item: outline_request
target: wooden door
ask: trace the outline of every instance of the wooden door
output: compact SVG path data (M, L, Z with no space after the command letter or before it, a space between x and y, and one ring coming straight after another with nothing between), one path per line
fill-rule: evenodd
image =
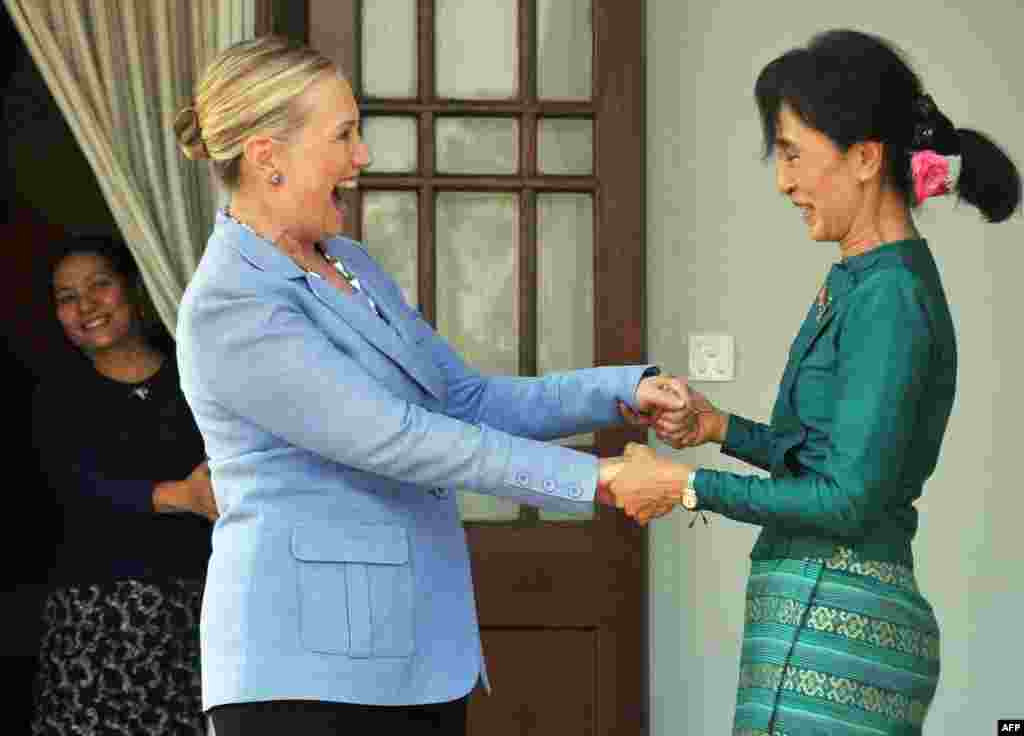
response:
M638 363L644 361L644 186L642 3L617 0L317 0L268 2L260 9L261 29L296 34L340 63L356 90L373 159L350 203L351 232L396 276L407 296L471 363L486 372L526 375L597 365ZM470 734L515 734L600 735L646 733L647 719L646 533L613 511L571 518L468 493L459 499L471 550L481 627L493 694L474 693L470 703ZM622 428L569 439L568 444L602 456L620 453L626 441L646 441L646 432Z

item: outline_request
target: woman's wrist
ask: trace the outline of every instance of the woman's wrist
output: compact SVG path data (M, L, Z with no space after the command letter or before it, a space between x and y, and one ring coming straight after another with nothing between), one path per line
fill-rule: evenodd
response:
M694 510L698 502L694 483L697 471L697 468L692 466L686 466L686 480L682 492L681 505L688 510Z
M730 414L725 412L716 411L716 428L712 437L713 441L720 445L724 445L727 437L729 424Z

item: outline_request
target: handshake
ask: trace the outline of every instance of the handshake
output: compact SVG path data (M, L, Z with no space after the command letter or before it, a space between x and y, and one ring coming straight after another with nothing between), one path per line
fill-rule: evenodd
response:
M692 466L662 457L646 445L627 443L622 456L600 459L596 500L600 503L619 508L641 525L666 514L682 503ZM710 442L723 443L729 417L719 411L700 393L689 387L685 379L668 375L644 378L636 390L636 409L620 403L619 409L628 424L653 428L659 439L674 448L694 447Z

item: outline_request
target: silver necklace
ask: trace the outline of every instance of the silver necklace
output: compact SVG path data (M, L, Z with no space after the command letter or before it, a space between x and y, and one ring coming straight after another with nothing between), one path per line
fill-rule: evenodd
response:
M350 285L354 292L363 293L373 310L379 315L380 311L372 297L365 291L356 275L347 269L343 262L339 257L333 256L327 253L322 244L318 243L315 247L317 251L325 261L333 267L346 281Z
M318 253L347 282L354 292L364 294L374 312L383 318L382 314L372 297L365 290L358 279L344 264L340 258L328 254L321 244L317 243L314 247ZM231 213L229 208L223 208L225 216L257 237L266 241L273 243L250 226L240 220ZM304 268L307 273L321 279L319 274Z

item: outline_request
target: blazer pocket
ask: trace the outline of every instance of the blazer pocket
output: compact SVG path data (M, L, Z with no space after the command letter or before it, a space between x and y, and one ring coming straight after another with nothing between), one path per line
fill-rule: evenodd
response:
M412 656L414 646L413 613L413 585L406 529L398 525L346 524L342 525L303 525L294 529L292 539L292 553L298 565L300 631L303 645L313 651L359 658Z

